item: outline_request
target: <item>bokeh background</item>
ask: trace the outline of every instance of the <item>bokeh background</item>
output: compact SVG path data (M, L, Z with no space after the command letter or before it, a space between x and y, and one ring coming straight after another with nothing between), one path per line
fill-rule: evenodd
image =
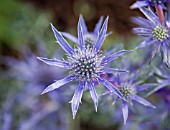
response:
M120 109L111 105L111 102L107 101L100 102L98 113L96 113L93 107L93 103L87 90L83 96L83 104L81 104L75 120L72 119L71 108L69 102L72 98L75 86L70 84L64 86L58 90L45 95L40 95L43 89L55 80L64 77L65 70L53 68L36 60L36 56L57 57L61 58L63 56L63 52L56 42L49 24L53 23L58 30L68 32L76 35L77 25L79 15L82 14L90 31L92 31L100 16L109 16L109 24L108 31L112 31L112 33L106 40L102 48L103 49L109 49L114 46L119 46L116 48L122 48L131 49L137 45L139 38L131 34L131 30L135 25L130 22L130 17L134 16L141 15L137 10L130 10L129 6L135 1L133 0L47 0L0 0L0 130L82 130L152 130L170 130L169 121L169 109L161 99L159 95L152 96L148 99L152 100L153 104L159 102L159 106L157 110L146 109L140 106L136 106L136 111L132 109L127 126L123 125L123 120ZM134 53L131 58L136 58L136 53ZM140 57L136 60L140 63Z

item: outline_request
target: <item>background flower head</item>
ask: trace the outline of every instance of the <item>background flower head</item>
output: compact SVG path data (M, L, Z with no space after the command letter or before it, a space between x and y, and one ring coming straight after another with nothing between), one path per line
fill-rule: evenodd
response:
M152 83L144 83L142 84L143 81L137 81L138 73L127 73L125 74L117 74L117 76L113 76L110 80L118 89L123 95L126 99L126 101L121 99L121 106L123 115L124 123L125 125L128 118L128 112L129 114L128 106L131 105L133 106L133 101L135 101L147 107L150 107L155 108L155 106L153 105L145 99L138 95L141 91L147 90L156 86L156 84ZM118 102L120 98L116 96L114 96L114 99L113 104L117 103ZM106 94L112 95L112 93L108 92L103 95L107 95Z
M170 43L170 28L167 26L166 19L165 22L161 24L158 18L154 12L149 8L140 8L140 10L147 18L147 19L140 17L132 18L133 21L141 27L134 28L133 31L134 33L144 37L146 39L136 47L139 48L148 47L149 45L153 47L152 48L150 58L150 64L151 62L157 53L162 56L163 63L164 63L168 66L169 66L168 51L169 53Z

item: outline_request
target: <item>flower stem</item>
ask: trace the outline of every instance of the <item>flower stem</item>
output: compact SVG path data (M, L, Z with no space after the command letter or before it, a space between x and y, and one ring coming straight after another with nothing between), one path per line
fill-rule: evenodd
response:
M159 19L161 24L163 23L164 19L164 13L162 8L157 4L155 4L155 8Z

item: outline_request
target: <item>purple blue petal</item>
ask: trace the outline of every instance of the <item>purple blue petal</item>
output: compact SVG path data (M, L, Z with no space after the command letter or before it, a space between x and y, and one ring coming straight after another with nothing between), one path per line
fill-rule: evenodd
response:
M147 83L145 84L136 86L136 91L138 92L150 89L157 86L159 84L153 83Z
M126 53L133 52L130 50L122 50L120 51L115 53L109 56L107 56L103 59L103 63L107 63L112 61L125 54Z
M65 32L61 32L62 35L75 43L79 44L78 39L78 38L74 36L69 33Z
M78 110L79 106L79 105L81 102L81 100L85 86L85 83L83 82L79 82L79 84L77 88L71 101L70 100L72 110L73 118L74 119Z
M149 8L140 8L140 10L148 19L154 23L156 24L154 25L160 24L158 17L157 17L153 11Z
M150 36L152 32L152 30L150 29L139 27L135 27L137 28L133 28L133 33L136 34L144 36Z
M153 38L150 37L148 38L138 45L135 49L137 49L145 47L150 45L153 44L154 41Z
M149 92L148 92L146 96L148 97L149 96L159 90L162 89L162 88L167 86L170 85L170 81L169 80L165 80L165 82L164 80L162 84L160 84Z
M98 35L99 32L103 21L103 16L101 16L99 20L94 29L93 34Z
M102 70L105 70L103 71L107 73L111 73L124 72L130 72L127 70L122 69L110 68L106 67Z
M133 100L134 100L143 105L148 107L157 108L149 102L143 98L137 95L134 95Z
M150 21L144 18L140 17L133 17L132 19L132 23L133 22L142 27L146 28L150 28L150 29L156 26Z
M99 98L96 91L94 87L94 83L90 81L88 82L87 82L90 93L91 96L94 103L95 109L97 113L98 102L98 98Z
M127 102L123 101L122 102L122 110L124 122L124 124L126 124L128 117L128 106Z
M55 27L51 24L52 29L54 33L55 37L60 45L69 55L73 54L73 49L72 48L63 37L60 32L57 31Z
M68 68L70 66L68 62L67 61L63 61L55 59L50 59L42 57L37 57L37 58L47 64L53 66L61 67L65 68L63 67Z
M69 76L64 78L60 80L59 80L52 84L47 87L41 94L45 94L45 93L55 90L53 89L57 89L63 85L64 85L70 82L76 78L72 76Z
M95 48L97 52L99 51L106 37L106 33L108 24L108 21L109 17L107 17L105 21L101 30L100 31L100 32L97 37L95 44Z
M83 29L83 33L86 34L88 33L87 27L84 20L82 15L80 15L80 19L82 28Z
M120 91L112 84L107 80L103 78L99 77L98 78L99 82L101 82L107 89L115 94L119 97L124 100L126 100Z
M77 33L78 31L78 40L80 49L83 49L84 45L83 31L82 29L81 20L81 16L78 23Z
M146 1L137 1L129 7L132 9L134 9L143 7L148 5L148 2Z
M157 45L155 44L152 49L152 50L149 63L150 64L154 58L156 54L160 49L160 45Z

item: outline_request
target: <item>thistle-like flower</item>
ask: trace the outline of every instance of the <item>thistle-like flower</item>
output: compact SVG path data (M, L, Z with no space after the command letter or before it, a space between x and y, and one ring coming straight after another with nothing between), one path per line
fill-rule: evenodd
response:
M151 45L152 47L152 49L150 59L150 64L154 57L155 57L156 53L160 53L161 56L162 54L163 59L163 63L164 63L169 66L168 57L168 51L170 51L170 29L168 26L168 22L166 22L166 21L161 24L158 18L153 11L149 8L140 8L140 11L149 19L141 18L143 17L138 17L132 18L133 22L139 25L141 27L134 28L133 31L136 35L137 34L142 36L147 39L138 45L140 46L136 47L138 48L142 48Z
M82 15L81 17L80 15L80 20L82 28L83 34L83 38L85 46L93 47L92 46L94 45L97 38L99 32L101 28L103 20L103 16L101 16L94 29L93 32L89 32L86 25L84 20ZM78 38L74 36L73 35L66 32L62 32L62 35L69 39L75 43L79 44ZM107 34L107 35L108 36L110 33Z
M164 9L166 9L165 5L164 4L164 3L169 2L170 2L170 0L137 0L136 2L132 4L130 8L133 9L144 7L148 6L152 6L157 5Z
M77 30L78 30L78 47L75 49L72 48L63 37L60 32L58 32L52 24L51 24L55 37L62 48L66 51L68 55L67 59L69 60L67 61L63 60L63 61L55 59L50 59L39 57L37 58L40 60L46 63L47 64L68 69L70 73L69 74L68 76L62 79L57 81L46 88L42 93L43 94L58 88L65 84L66 84L74 80L78 82L78 85L71 101L70 100L72 110L73 118L75 118L79 105L81 102L82 95L86 85L87 85L93 100L96 111L97 111L98 101L98 96L95 89L94 82L98 81L99 82L103 84L104 86L115 94L122 99L126 100L125 99L124 97L118 89L108 81L106 79L102 78L101 74L119 72L126 72L126 70L116 69L106 67L106 64L116 59L120 56L131 51L125 50L123 50L108 56L103 56L102 52L100 50L102 44L105 39L106 35L108 21L108 17L105 21L102 28L101 29L94 44L93 48L85 46L83 30L81 17L80 17Z
M147 107L150 107L154 108L156 107L149 102L143 98L137 95L140 92L154 87L158 84L147 83L145 84L141 84L136 81L137 75L138 74L133 73L131 74L118 74L118 75L113 77L112 80L112 82L118 89L122 94L125 97L126 101L121 99L122 103L122 110L124 122L125 125L128 118L128 104L131 103L129 104L133 105L132 101L136 101L141 104ZM119 101L120 98L116 96L113 103L114 104ZM108 94L112 95L112 93L108 92L102 95L104 95Z

